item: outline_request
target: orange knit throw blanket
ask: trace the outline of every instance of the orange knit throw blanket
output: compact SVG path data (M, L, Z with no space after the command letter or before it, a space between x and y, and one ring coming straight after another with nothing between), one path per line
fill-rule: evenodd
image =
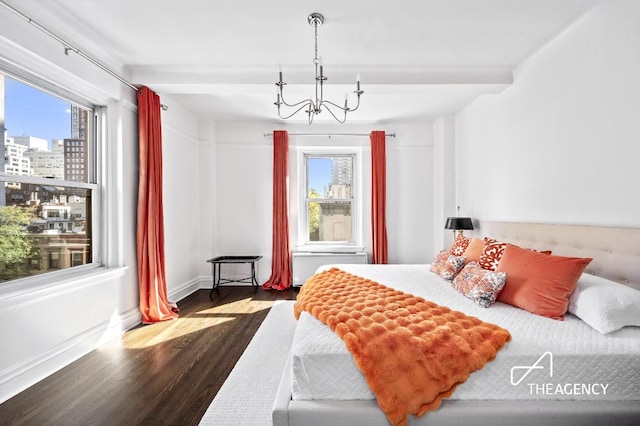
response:
M294 312L297 320L304 309L327 325L343 339L382 409L392 425L406 425L410 413L419 416L440 406L442 399L450 396L458 384L463 383L472 372L480 369L495 357L497 352L511 337L507 330L421 298L392 289L370 280L334 268L312 276L302 287L295 303Z

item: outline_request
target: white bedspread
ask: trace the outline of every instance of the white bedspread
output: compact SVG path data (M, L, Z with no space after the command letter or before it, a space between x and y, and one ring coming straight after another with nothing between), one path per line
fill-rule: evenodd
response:
M334 265L348 272L368 278L383 284L499 325L511 332L512 339L498 354L496 358L458 387L451 399L470 400L557 399L640 400L640 327L628 328L603 336L573 315L567 314L564 321L548 319L499 302L486 309L479 306L450 287L449 283L429 271L428 265ZM341 339L311 315L303 312L297 326L292 347L292 396L294 400L332 400L374 399L372 394ZM523 367L534 366L539 359L538 368L528 369Z

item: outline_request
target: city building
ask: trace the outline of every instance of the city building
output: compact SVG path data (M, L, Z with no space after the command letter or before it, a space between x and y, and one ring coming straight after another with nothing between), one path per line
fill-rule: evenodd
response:
M24 156L29 159L31 167L31 171L33 175L46 177L56 179L64 179L64 158L61 141L51 141L56 148L51 150L34 150L32 149L25 151Z
M49 151L49 142L45 139L37 137L25 135L18 136L14 135L13 134L12 139L14 144L25 146L27 149L37 151Z
M64 180L73 181L87 182L87 152L86 139L64 139Z
M15 143L15 138L9 137L4 144L4 172L9 174L20 175L32 175L31 161L26 153L29 149L29 146L21 143Z

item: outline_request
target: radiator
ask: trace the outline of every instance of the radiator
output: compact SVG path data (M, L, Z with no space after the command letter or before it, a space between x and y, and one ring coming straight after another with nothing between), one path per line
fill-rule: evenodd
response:
M300 252L292 252L293 286L299 286L304 284L307 279L314 274L319 267L328 264L364 264L368 263L367 253L363 252L355 253L322 253Z

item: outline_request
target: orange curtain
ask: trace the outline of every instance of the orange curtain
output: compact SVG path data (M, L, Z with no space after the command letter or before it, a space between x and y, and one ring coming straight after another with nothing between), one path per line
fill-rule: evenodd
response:
M274 152L273 161L273 205L272 246L272 274L268 281L263 284L263 288L267 290L272 289L283 290L289 288L292 282L291 265L291 255L289 246L288 203L287 188L289 163L288 135L287 131L273 131Z
M385 131L372 131L370 135L371 145L372 169L372 205L371 209L372 225L372 263L377 264L384 264L388 263L387 250L386 213L386 160L385 137Z
M139 306L142 316L142 321L146 324L177 318L177 307L168 300L165 273L164 238L162 187L162 141L160 112L161 108L159 96L144 86L138 93L139 145L139 182L137 224L137 254L140 302Z

